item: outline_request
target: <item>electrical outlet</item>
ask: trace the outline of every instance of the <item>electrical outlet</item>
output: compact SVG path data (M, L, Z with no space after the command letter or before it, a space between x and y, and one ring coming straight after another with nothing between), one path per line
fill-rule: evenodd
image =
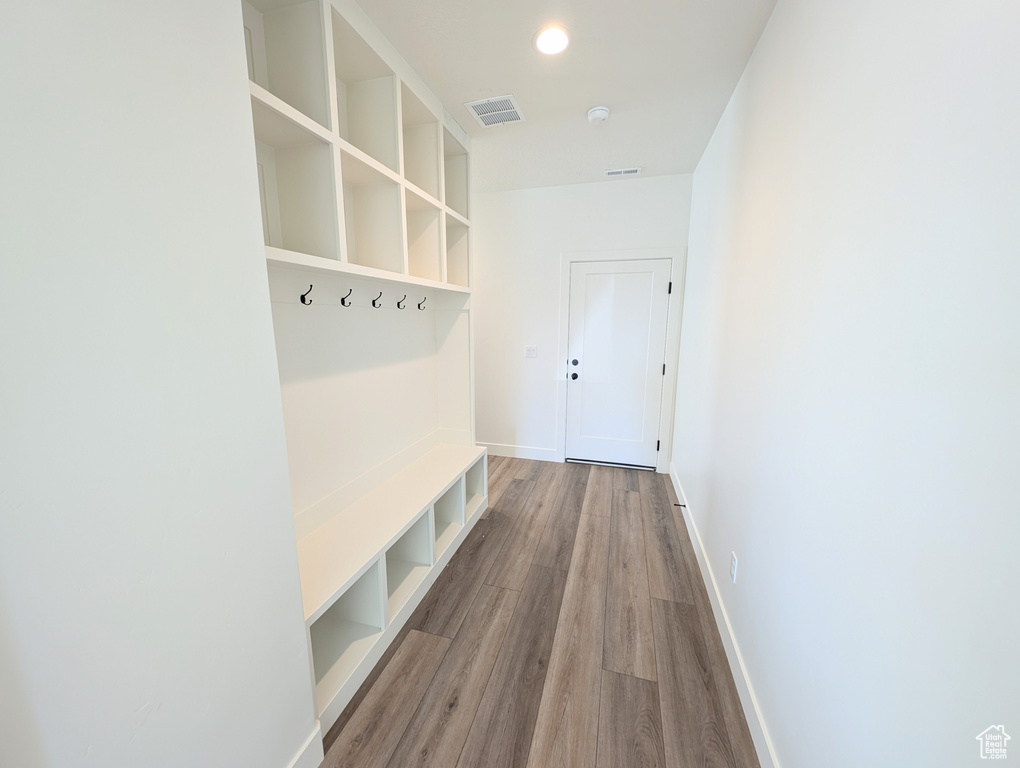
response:
M524 350L524 354L525 358L537 358L537 347L533 345L525 345Z
M738 559L735 552L731 552L730 574L732 583L736 583L737 578L738 564Z

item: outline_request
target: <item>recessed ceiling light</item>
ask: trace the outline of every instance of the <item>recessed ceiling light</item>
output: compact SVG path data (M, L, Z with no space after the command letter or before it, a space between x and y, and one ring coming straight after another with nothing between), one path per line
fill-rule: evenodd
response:
M558 27L549 27L541 32L537 37L535 41L535 45L540 52L549 55L557 54L566 49L569 43L569 38L566 32L562 29Z

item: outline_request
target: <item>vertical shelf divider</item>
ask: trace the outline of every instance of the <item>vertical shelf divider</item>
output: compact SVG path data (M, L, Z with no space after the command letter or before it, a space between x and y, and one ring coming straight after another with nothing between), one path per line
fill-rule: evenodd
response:
M334 44L334 36L332 31L333 21L333 10L330 0L321 0L321 11L320 15L323 34L324 60L327 95L330 118L330 125L335 134L340 135L340 125L338 108L336 66L336 54Z

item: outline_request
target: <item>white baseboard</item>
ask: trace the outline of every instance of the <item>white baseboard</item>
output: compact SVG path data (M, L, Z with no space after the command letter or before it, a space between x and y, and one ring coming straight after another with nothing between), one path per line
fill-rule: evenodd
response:
M669 476L679 499L683 502L683 518L691 534L695 552L711 603L717 627L719 631L744 713L758 757L761 768L781 768L772 744L735 636L705 548L692 515L675 467L671 461L669 469Z
M298 751L287 767L288 768L318 768L323 760L324 756L320 722L316 720L314 729L302 747Z
M478 442L477 444L487 448L490 455L535 460L558 462L562 461L555 449Z

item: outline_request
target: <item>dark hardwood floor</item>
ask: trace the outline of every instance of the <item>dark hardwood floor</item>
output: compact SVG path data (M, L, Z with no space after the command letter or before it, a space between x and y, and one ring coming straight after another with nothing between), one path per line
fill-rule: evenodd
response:
M323 767L380 768L609 768L710 767L755 768L759 766L690 540L667 477L647 472L489 457L490 506L324 740L327 751Z

